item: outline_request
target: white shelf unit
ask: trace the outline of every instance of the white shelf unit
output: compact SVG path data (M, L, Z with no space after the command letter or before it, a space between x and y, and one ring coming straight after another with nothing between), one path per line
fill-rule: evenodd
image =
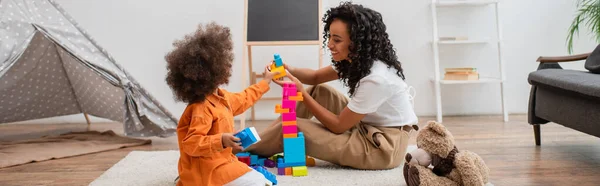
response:
M502 35L501 20L499 16L498 6L499 0L432 0L431 7L433 26L433 48L435 75L432 81L434 84L435 90L437 121L442 122L443 111L442 113L441 85L472 84L500 84L500 95L503 117L503 121L508 122L508 114L506 104L505 80L506 80L504 63L502 57ZM478 80L463 81L459 80L444 80L441 78L439 48L442 45L472 45L475 44L497 44L497 56L499 65L500 77L498 78L481 78ZM487 39L465 40L439 40L440 36L439 35L437 13L439 8L468 7L486 7L488 6L494 6L495 16L496 32L498 40L496 41L492 41Z
M444 7L463 6L484 6L492 4L497 4L498 2L498 0L448 0L436 1L434 0L434 4L439 7Z
M485 39L479 39L475 40L458 40L454 41L450 40L446 40L436 41L438 45L439 44L449 45L454 44L485 44L490 43L490 41Z

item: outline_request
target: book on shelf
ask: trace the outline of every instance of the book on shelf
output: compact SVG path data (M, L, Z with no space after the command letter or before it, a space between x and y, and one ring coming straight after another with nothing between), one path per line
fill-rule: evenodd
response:
M445 72L476 72L477 70L476 68L468 67L463 67L461 68L445 68Z
M478 73L476 68L470 68L466 67L468 68L446 68L445 71L444 80L479 80L479 73Z

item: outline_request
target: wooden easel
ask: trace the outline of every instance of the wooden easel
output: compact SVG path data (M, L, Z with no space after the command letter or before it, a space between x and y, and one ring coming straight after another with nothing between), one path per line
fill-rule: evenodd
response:
M243 71L242 78L242 86L245 88L249 86L247 77L249 77L250 85L257 83L257 78L263 78L262 71L258 73L253 71L252 58L252 46L275 46L306 45L315 45L320 46L323 42L322 33L323 29L323 25L321 24L322 14L322 0L318 0L318 20L314 20L318 22L318 40L292 41L248 41L248 6L249 0L245 0L244 11L243 51L243 62L242 67ZM322 67L322 60L324 52L322 47L319 47L319 60L318 58L319 67ZM245 128L245 124L246 116L244 112L241 116L240 129ZM262 97L261 100L280 100L282 97ZM255 109L253 105L251 108L251 119L254 123L255 119ZM247 69L248 74L245 74Z

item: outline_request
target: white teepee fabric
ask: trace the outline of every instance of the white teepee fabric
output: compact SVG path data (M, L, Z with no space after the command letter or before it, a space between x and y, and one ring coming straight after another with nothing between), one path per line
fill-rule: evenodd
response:
M51 0L0 0L0 123L12 122L83 113L124 123L125 134L129 136L159 136L164 137L174 135L178 121L149 94L102 48L56 3Z

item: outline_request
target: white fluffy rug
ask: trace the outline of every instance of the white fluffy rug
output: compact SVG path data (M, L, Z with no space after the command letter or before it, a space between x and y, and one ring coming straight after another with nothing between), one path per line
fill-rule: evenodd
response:
M123 185L132 186L174 186L174 180L177 176L177 163L179 156L178 151L131 151L125 158L121 160L95 180L89 185L96 186L104 186L108 185L115 186ZM308 167L308 176L303 177L283 176L277 176L278 185L286 186L289 185L372 185L405 185L401 166L395 169L379 171L369 171L349 169L343 168L323 161L317 160L317 165L314 167ZM277 174L277 168L268 168L272 173ZM417 147L415 146L408 146L408 153Z
M174 180L177 176L177 162L179 155L178 151L132 151L123 159L117 163L90 184L93 186L104 186L108 185L115 186L123 185L132 186L174 186ZM402 166L391 170L373 171L356 170L343 168L323 161L317 160L317 165L314 167L308 167L308 176L303 177L283 176L277 176L278 185L286 186L291 185L393 185L406 185L403 179ZM268 168L272 173L277 174L277 168ZM414 150L417 146L408 146L408 152Z

